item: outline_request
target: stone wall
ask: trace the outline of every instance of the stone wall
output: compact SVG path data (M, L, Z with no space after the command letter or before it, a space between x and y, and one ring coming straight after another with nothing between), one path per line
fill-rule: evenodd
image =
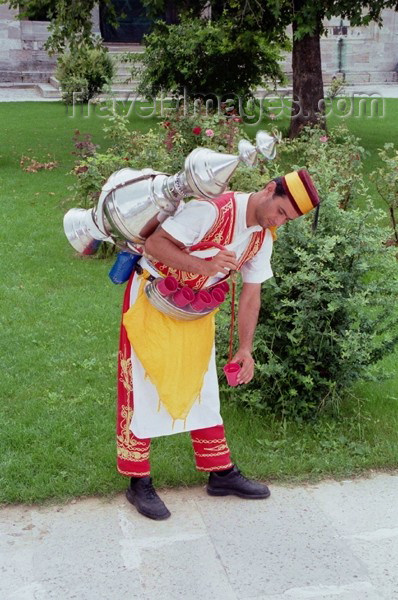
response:
M55 58L50 58L44 48L44 44L48 37L48 22L18 20L18 10L10 9L4 5L0 5L0 81L16 83L31 82L47 82L53 72L56 62Z
M341 56L341 72L345 74L347 84L398 82L397 72L398 58L398 12L387 8L383 13L383 27L379 28L377 24L373 23L366 27L350 27L349 21L334 18L326 22L327 35L322 38L321 42L322 64L324 79L324 83L329 83L334 75L339 75L339 56ZM290 53L284 60L284 68L290 79L292 72ZM339 39L341 47L341 55L339 51Z
M4 5L0 5L0 81L5 81L6 77L2 77L3 73L12 69L12 65L17 64L13 58L15 52L19 52L21 49L21 39L20 22L14 18L18 11L10 9Z
M360 28L350 27L349 22L334 18L326 23L328 34L321 41L322 60L325 84L329 82L339 71L339 56L341 60L341 70L345 75L348 84L394 82L398 81L397 73L398 55L398 12L388 9L383 12L384 27L380 29L375 23ZM55 59L48 56L43 47L48 35L47 22L27 21L19 21L16 17L19 11L0 4L0 82L33 82L48 81L55 68ZM93 30L99 34L99 20L98 9L93 10ZM284 61L284 69L291 80L291 56L287 54ZM342 49L339 55L339 40Z

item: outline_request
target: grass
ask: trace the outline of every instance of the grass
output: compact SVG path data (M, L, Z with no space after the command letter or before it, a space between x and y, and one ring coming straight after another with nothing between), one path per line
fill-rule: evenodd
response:
M101 118L69 117L59 103L0 103L1 128L3 141L0 157L1 276L0 280L1 316L0 355L1 359L0 400L0 502L30 502L116 492L125 487L125 479L116 474L114 428L117 342L123 287L111 284L107 276L112 261L77 258L63 235L62 218L67 206L68 187L74 180L69 173L74 163L72 137L75 129L92 133L95 142L104 147ZM239 406L233 399L224 404L223 414L233 457L248 475L280 481L301 481L328 476L344 477L373 469L395 469L398 463L398 382L397 378L378 384L359 384L354 390L361 399L347 402L337 419L322 418L318 423L300 425L260 416ZM184 434L154 440L152 456L153 472L157 484L170 486L203 482L206 476L195 471L189 436ZM369 167L374 164L376 148L397 138L398 101L387 101L386 120L348 120L349 127L363 137L364 145L370 150ZM22 154L44 161L55 160L59 164L55 170L26 173L18 166ZM156 124L156 119L142 120L132 115L132 127L145 129ZM396 355L386 360L386 369L394 370Z

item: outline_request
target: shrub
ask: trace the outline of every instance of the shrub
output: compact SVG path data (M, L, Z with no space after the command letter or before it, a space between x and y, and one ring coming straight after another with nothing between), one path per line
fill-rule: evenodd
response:
M345 95L346 82L343 76L337 75L338 76L333 76L330 84L328 89L326 93L326 97L332 100L339 96Z
M133 77L140 75L139 93L148 96L155 96L163 91L175 94L183 94L185 89L189 97L216 95L223 96L233 94L244 96L267 79L274 82L285 79L279 63L281 59L280 48L277 43L269 40L264 32L242 28L241 23L220 19L214 22L201 18L190 18L182 17L178 25L168 25L161 21L157 22L155 30L145 37L145 52L143 57L133 57L141 63L139 69L133 69Z
M76 150L80 157L73 171L77 178L73 188L75 204L86 207L95 205L104 183L113 172L126 166L137 169L150 167L165 173L174 174L183 168L185 158L196 146L206 146L213 150L232 153L236 152L239 139L246 137L241 121L221 115L206 116L196 115L183 116L180 112L170 111L170 115L154 129L146 133L133 132L129 129L127 118L115 112L107 120L104 129L106 139L110 141L110 146L105 153L96 152L90 140L83 143L85 153L89 147L91 156L82 157L82 143L80 134L74 138ZM264 163L260 161L261 168L253 169L241 166L237 170L230 183L243 191L252 191L260 188L267 179Z
M339 197L335 191L323 199L321 221L316 236L312 235L309 218L286 225L278 240L273 263L275 278L273 283L264 287L257 340L256 359L259 363L258 376L255 387L261 390L263 400L282 414L299 415L313 413L328 404L333 403L359 378L366 376L369 368L392 349L397 340L398 315L394 308L397 296L397 265L393 255L383 245L385 230L376 224L380 215L373 207L369 197L366 212L358 209L345 212L338 207Z
M72 172L77 178L71 189L73 193L73 204L87 208L96 205L103 185L112 173L126 167L141 169L149 166L156 170L170 172L170 158L163 140L164 132L160 129L156 132L152 130L146 133L133 132L128 129L128 119L114 112L108 119L104 127L105 137L111 144L105 153L95 152L90 156L78 160ZM80 141L76 140L75 147Z
M356 163L356 171L352 173L355 194L354 199L360 195L366 207L364 211L351 206L344 210L342 199L350 182L348 174L340 176L350 163L352 151L360 157L361 149L355 147L355 139L337 132L326 142L319 141L319 131L306 131L302 140L296 140L282 150L280 160L293 149L308 160L304 164L311 170L322 200L317 234L312 233L312 215L307 216L287 224L279 230L272 263L275 277L263 286L261 309L255 343L256 377L250 385L240 390L239 401L289 417L313 416L324 407L336 406L355 381L361 378L382 376L376 362L392 350L398 339L398 314L396 308L398 289L398 268L393 249L385 246L386 230L381 224L385 214L375 208L359 178L360 167ZM278 163L272 165L273 175L278 174ZM314 152L316 138L319 152ZM224 324L224 346L227 341Z
M387 242L398 247L398 149L391 143L387 143L378 153L383 165L378 168L371 174L371 178L375 183L378 193L386 204L388 209L390 223L392 230L392 238Z
M182 168L186 156L197 146L206 147L219 152L236 153L239 139L248 137L243 130L241 118L235 116L230 117L223 112L219 114L212 113L208 114L201 103L195 103L195 107L191 102L187 115L183 115L183 110L168 110L164 121L160 125L164 130L164 143L170 156L172 170L177 171Z
M103 91L104 87L111 82L114 72L114 68L113 63L106 49L99 43L94 47L83 44L75 48L72 48L59 56L57 62L56 76L60 83L63 101L68 104L87 102L97 94Z

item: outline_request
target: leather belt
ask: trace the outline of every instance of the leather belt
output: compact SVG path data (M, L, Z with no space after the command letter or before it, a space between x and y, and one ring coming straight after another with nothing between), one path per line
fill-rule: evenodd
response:
M150 282L155 280L157 278L147 272L146 272L145 276L144 274L144 270L141 265L137 263L135 267L135 270L138 275L146 277L144 278L149 281L151 281Z

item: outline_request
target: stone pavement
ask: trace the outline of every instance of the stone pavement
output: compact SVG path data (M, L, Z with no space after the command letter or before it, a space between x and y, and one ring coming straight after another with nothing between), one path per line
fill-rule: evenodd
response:
M20 87L2 84L0 87L0 102L13 102L36 101L54 101L54 98L44 98L40 93L37 88L33 87L29 87L23 88Z
M336 600L396 600L398 596L398 475L378 474L370 478L337 482L331 481L296 487L272 486L272 496L269 500L247 501L234 497L218 498L206 496L204 488L165 490L161 494L172 513L172 518L161 522L151 521L138 514L122 495L110 500L93 498L55 506L12 506L0 508L0 598L6 600Z

